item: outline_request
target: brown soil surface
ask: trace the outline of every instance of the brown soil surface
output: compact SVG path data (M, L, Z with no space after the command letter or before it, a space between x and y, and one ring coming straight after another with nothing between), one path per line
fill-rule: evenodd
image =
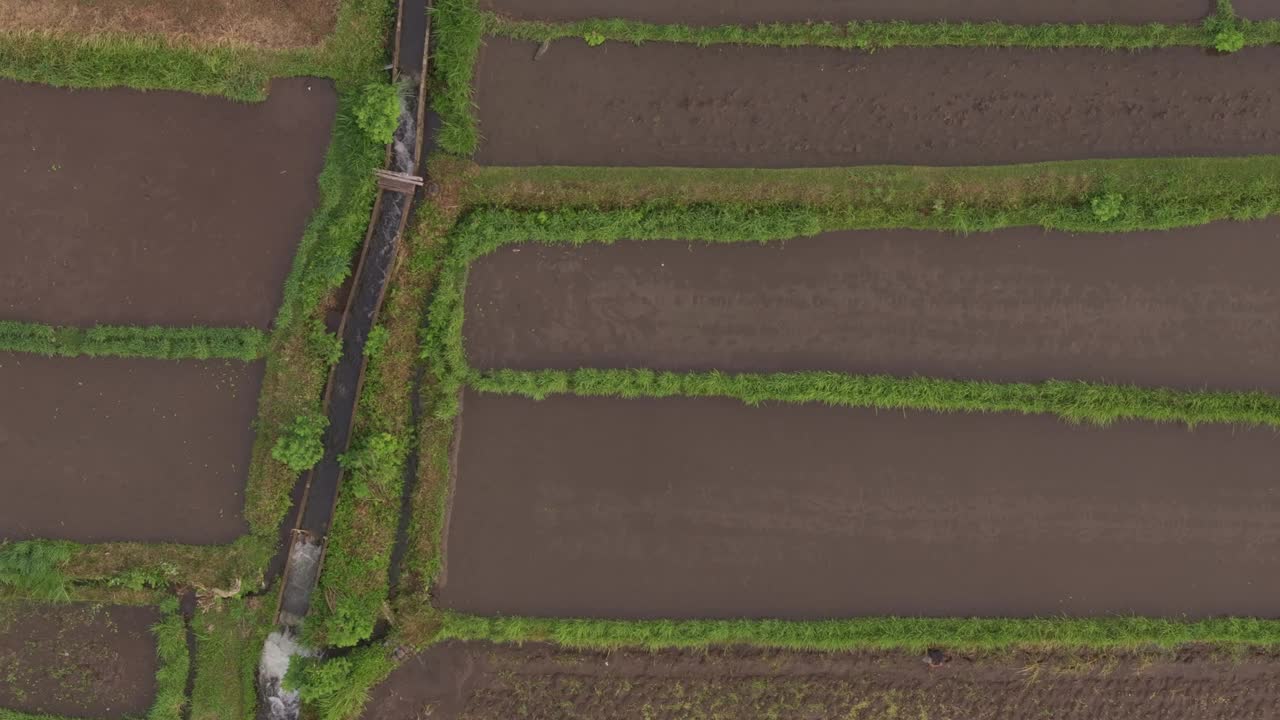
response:
M318 196L317 183L336 110L336 97L330 82L305 78L274 81L268 102L253 105L176 92L69 90L0 80L0 106L13 110L0 116L0 195L6 199L0 227L0 319L64 324L269 325L280 303L283 284Z
M897 652L833 653L797 653L736 648L678 652L586 652L562 650L535 643L524 647L453 642L432 648L408 661L375 690L363 716L367 720L506 720L518 718L675 720L822 719L890 720L900 718L938 720L988 720L1018 718L1237 720L1273 718L1280 695L1280 658L1259 653L1224 658L1194 647L1175 652L1125 653L1017 653L996 657L955 655L941 667L930 669L919 655Z
M821 370L1015 381L1075 379L1188 388L1280 390L1280 297L1270 268L1280 263L1280 219L1249 223L1226 223L1162 232L1075 235L1024 228L968 235L915 231L840 232L770 244L714 244L650 241L574 247L524 243L479 258L470 272L465 333L469 361L477 368L629 368L758 372Z
M1233 0L1232 3L1237 15L1243 18L1260 20L1280 18L1280 4L1274 0Z
M254 435L252 428L264 370L263 363L57 358L0 353L0 374L4 387L4 401L0 406L0 453L6 467L0 478L0 539L56 538L88 542L118 541L173 542L204 544L230 542L248 531L243 515L245 486Z
M477 160L489 165L586 165L752 167L831 166L877 164L978 165L1090 158L1238 155L1280 152L1280 86L1266 83L1280 58L1273 48L1247 49L1229 56L1215 56L1195 47L1123 54L1076 50L905 48L866 53L827 49L608 43L593 49L580 40L559 41L537 62L535 44L490 38L482 52L475 82L482 141Z
M335 28L338 0L38 0L0 0L0 27L7 31L30 31L77 35L161 35L173 40L201 45L237 44L277 49L317 45Z
M472 613L626 618L769 617L801 619L853 616L1091 616L1115 613L1165 616L1275 615L1280 585L1280 497L1273 474L1280 448L1276 432L1223 426L1183 427L1131 421L1104 428L1070 425L1047 416L953 415L776 404L753 408L729 399L599 399L559 396L541 402L469 392L464 400L455 492L447 536L447 569L438 596L444 607Z
M0 708L49 715L108 719L145 716L156 696L157 648L150 627L161 619L156 609L152 607L0 603Z
M968 0L962 3L951 0L785 0L643 0L481 0L482 6L512 17L527 19L570 20L597 17L619 17L659 23L675 23L712 25L775 22L878 20L932 21L937 20L977 21L996 20L1010 23L1087 22L1104 23L1197 22L1212 13L1213 0L1139 0L1124 2L1109 0ZM1235 0L1236 7L1250 3L1272 3L1276 0Z

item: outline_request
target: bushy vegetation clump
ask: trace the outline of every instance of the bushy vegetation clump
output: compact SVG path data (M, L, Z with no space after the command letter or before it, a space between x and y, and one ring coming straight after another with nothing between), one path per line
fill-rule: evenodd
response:
M323 435L329 424L328 418L318 413L298 415L285 429L272 449L272 457L296 472L302 472L310 469L324 457Z

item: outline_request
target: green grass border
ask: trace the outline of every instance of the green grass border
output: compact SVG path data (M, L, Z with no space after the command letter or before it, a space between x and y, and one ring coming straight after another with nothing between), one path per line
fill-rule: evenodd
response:
M1280 43L1280 20L1253 21L1238 18L1229 0L1218 0L1216 10L1199 23L1172 24L1054 23L1023 25L995 22L945 22L871 21L702 26L663 24L615 18L594 18L568 22L511 19L479 8L477 0L436 0L434 19L438 45L433 61L432 80L436 89L433 105L443 124L437 141L441 150L465 158L476 151L480 136L472 99L475 65L485 35L539 43L576 39L594 46L609 42L642 43L655 42L690 44L702 47L730 44L764 47L818 47L867 52L902 47L1034 48L1085 48L1112 51L1131 51L1178 47L1233 50Z
M463 346L465 289L470 266L478 258L504 245L533 241L551 244L611 243L624 238L639 240L669 239L703 242L760 242L803 237L840 227L842 218L824 217L824 211L792 207L691 206L596 210L525 211L489 208L471 213L455 227L450 251L433 301L423 354L439 366L447 390L468 385L478 390L540 399L555 394L620 397L731 397L752 405L764 402L820 402L835 406L963 412L1011 412L1052 414L1068 421L1105 425L1125 418L1186 424L1235 423L1280 427L1280 398L1259 392L1182 391L1164 388L1127 386L1067 380L1032 383L1010 383L819 372L774 373L664 372L630 369L595 369L527 371L505 370L482 372L468 367ZM864 227L855 216L843 227Z
M654 650L673 648L702 648L713 645L745 645L792 650L830 651L945 648L959 650L995 650L1035 648L1132 649L1151 647L1169 648L1192 643L1268 646L1280 646L1280 620L1233 618L1184 621L1136 617L1072 618L926 618L888 617L809 621L760 620L611 620L504 617L485 618L445 612L439 640L467 640L505 643L548 642L571 648L610 650L629 646Z
M89 328L57 327L43 324L0 321L0 351L32 353L48 356L74 357L78 356L169 359L234 359L248 362L263 358L267 350L267 335L260 330L249 328L98 326Z
M184 709L188 701L186 694L186 683L190 669L190 659L186 642L186 626L181 614L177 597L149 597L121 598L116 600L75 598L76 602L99 603L105 605L117 604L136 605L156 605L161 614L161 619L150 628L156 642L156 652L159 663L156 675L156 694L145 720L182 720ZM25 713L0 707L0 720L71 720L61 716ZM39 604L40 600L21 601Z

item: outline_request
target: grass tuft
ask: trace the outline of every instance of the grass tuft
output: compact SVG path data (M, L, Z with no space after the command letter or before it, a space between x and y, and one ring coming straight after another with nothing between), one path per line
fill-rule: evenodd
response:
M18 542L0 543L0 587L10 588L19 595L33 600L51 602L66 602L70 600L69 590L70 580L65 572L65 566L71 558L74 548L73 544L61 541L33 540Z

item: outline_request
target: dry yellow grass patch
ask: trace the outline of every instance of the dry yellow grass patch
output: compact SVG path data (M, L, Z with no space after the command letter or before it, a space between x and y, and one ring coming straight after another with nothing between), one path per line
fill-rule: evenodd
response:
M272 49L296 48L316 45L333 31L339 0L0 0L0 31L35 31L82 36L113 35L161 35L177 41L204 46L232 44Z

